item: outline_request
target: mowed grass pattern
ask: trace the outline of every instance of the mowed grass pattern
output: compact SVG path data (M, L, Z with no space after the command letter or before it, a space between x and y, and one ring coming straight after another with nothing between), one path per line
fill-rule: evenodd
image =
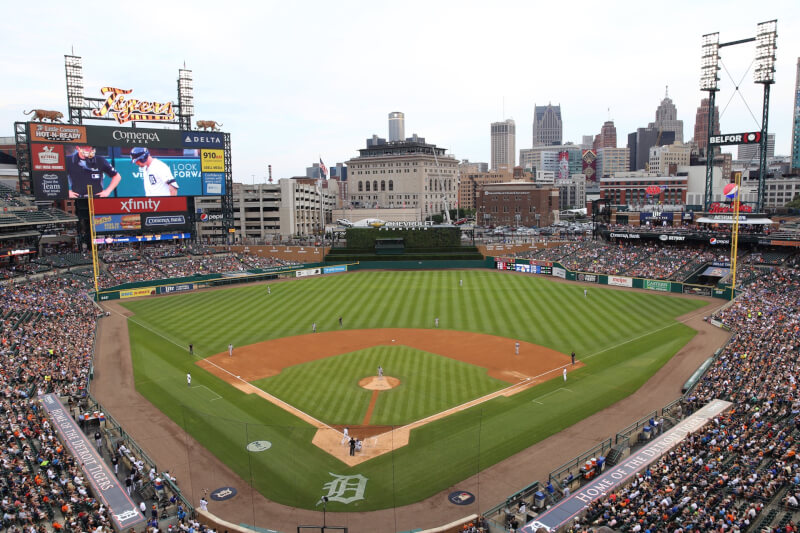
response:
M674 319L705 304L701 301L654 293L590 287L588 299L583 296L584 285L552 282L544 278L521 274L478 270L418 272L363 272L274 283L270 295L263 284L123 302L136 315L128 321L137 390L267 497L288 505L313 509L331 478L329 474L361 474L370 480L364 499L346 505L331 501L327 510L367 511L408 504L435 494L633 393L696 333ZM311 444L314 428L255 395L246 395L195 366L196 359L225 351L229 342L238 347L270 339L309 333L315 321L318 331L339 330L338 317L342 315L345 329L380 328L432 328L435 317L440 318L440 328L478 332L523 340L568 353L574 349L585 367L570 373L568 390L560 377L511 397L500 397L413 431L409 445L350 469ZM254 455L245 451L247 443L260 438L273 443L269 451ZM379 406L382 412L405 419L403 403ZM476 397L481 384L452 381ZM185 372L192 372L194 385L208 388L187 393ZM308 401L330 404L340 401L327 394ZM196 358L189 357L186 346L193 342ZM372 360L365 372L374 373L378 360Z
M509 386L504 382L488 377L486 369L405 346L380 346L298 365L285 369L279 375L252 382L258 387L326 423L351 425L360 424L364 420L373 392L359 386L358 381L365 377L375 376L379 365L384 368L384 375L398 378L401 383L397 388L380 392L369 423L376 425L404 425Z

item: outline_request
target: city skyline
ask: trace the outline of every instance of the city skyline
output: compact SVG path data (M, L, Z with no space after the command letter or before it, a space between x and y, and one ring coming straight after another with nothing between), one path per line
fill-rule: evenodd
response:
M349 1L337 6L314 2L299 7L271 2L256 5L198 2L189 9L146 1L120 17L101 2L85 2L76 7L48 1L15 6L14 16L0 21L6 52L0 60L6 83L0 86L0 136L13 136L13 122L29 119L21 113L34 107L67 112L63 55L73 53L83 58L86 96L99 96L101 86L133 88L132 97L158 101L175 100L177 71L185 65L194 75L195 120L217 120L232 136L234 180L264 182L270 164L275 179L301 175L320 158L329 166L352 159L370 136L389 137L387 114L397 111L405 113L405 136L420 135L459 159L490 161L489 125L513 118L517 127L516 150L530 148L535 103L561 106L564 142L580 143L584 135L597 136L604 122L613 120L620 139L654 121L667 86L688 142L694 129L694 114L706 94L699 89L702 34L719 31L721 43L755 36L758 22L778 19L776 82L771 91L769 133L775 135L775 154L791 156L793 96L800 37L792 30L800 21L800 9L792 2L677 2L659 13L658 22L639 12L637 2L622 2L600 8L594 3L578 2L565 11L562 6L512 2L490 8L474 2L408 3L402 8ZM751 131L760 127L762 87L752 82L753 45L723 48L718 99L722 132ZM158 38L146 38L139 17Z

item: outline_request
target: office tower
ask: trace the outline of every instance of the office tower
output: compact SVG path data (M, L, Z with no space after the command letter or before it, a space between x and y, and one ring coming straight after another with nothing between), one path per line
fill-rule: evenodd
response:
M737 160L742 161L748 161L755 162L757 165L760 164L760 143L755 143L751 144L743 144L737 145ZM767 139L767 158L773 158L775 154L775 134L768 134Z
M708 141L708 130L709 110L710 102L708 98L701 99L701 105L697 109L694 130L694 142L701 154L705 154L707 139ZM715 105L713 119L713 135L720 135L719 112L719 108Z
M404 113L400 112L393 112L389 114L389 142L401 141L405 140L404 129Z
M617 148L617 134L614 122L609 120L604 123L601 129L601 133L597 136L595 138L592 149L597 150L601 148Z
M648 128L654 129L659 132L674 132L674 142L683 143L683 121L677 119L677 109L668 95L668 88L667 93L656 111L656 122L648 124Z
M533 146L550 145L562 145L562 122L560 105L556 106L549 104L546 106L535 106L533 125Z
M496 122L491 124L491 170L497 170L502 165L512 170L515 165L515 123L511 118L503 122Z

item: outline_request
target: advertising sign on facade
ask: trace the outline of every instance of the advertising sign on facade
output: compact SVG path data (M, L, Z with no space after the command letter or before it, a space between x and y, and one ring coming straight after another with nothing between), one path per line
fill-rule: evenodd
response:
M627 277L613 276L608 276L608 285L618 286L623 287L632 287L633 282L632 278Z
M63 145L59 144L31 144L32 160L32 165L34 170L39 171L44 171L65 170L64 153Z
M205 149L201 151L201 156L202 172L225 172L224 157L224 151L220 149Z
M99 198L94 200L94 209L96 214L115 214L138 213L157 213L178 212L187 210L187 202L185 197L159 197L157 198Z
M553 267L552 271L552 275L559 278L566 279L566 270L562 268L558 267Z
M86 131L85 126L53 124L49 124L34 122L29 123L29 134L30 140L34 142L56 143L79 143L86 142Z
M141 215L137 214L114 214L112 215L95 215L94 218L95 231L98 233L106 233L137 230L142 230L141 219Z
M665 292L669 292L671 289L671 283L666 281L650 280L644 280L644 288L646 289Z

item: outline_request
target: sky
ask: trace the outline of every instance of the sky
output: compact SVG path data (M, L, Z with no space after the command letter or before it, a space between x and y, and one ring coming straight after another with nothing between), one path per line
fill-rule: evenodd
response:
M684 125L684 140L692 138L696 110L705 94L699 87L702 34L719 32L722 44L755 36L759 22L777 19L777 64L770 96L769 132L776 134L776 155L790 155L794 87L800 46L800 3L795 0L643 2L639 0L600 2L482 1L391 2L321 1L134 2L44 1L14 3L0 21L0 136L13 136L13 122L27 120L22 111L37 108L67 111L64 66L65 53L83 57L85 96L99 97L103 85L134 89L130 97L153 101L175 100L178 68L193 70L195 120L216 120L231 134L234 182L265 182L270 164L274 179L305 175L305 168L322 159L328 167L352 159L374 133L388 139L388 113L404 112L406 137L416 133L458 159L490 162L490 123L511 118L516 122L516 150L531 147L534 105L561 105L564 142L580 143L583 135L596 135L609 118L616 124L619 147L626 144L627 134L655 120L655 112L667 89ZM753 83L754 43L722 48L718 103L722 133L760 130L763 88Z

